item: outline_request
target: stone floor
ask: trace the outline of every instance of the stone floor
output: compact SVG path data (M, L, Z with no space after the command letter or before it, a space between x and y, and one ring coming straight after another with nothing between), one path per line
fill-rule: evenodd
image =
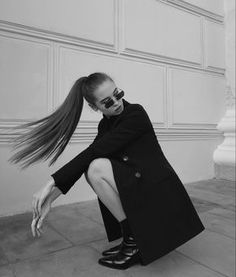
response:
M44 223L44 234L39 238L33 238L30 227L32 218L32 213L24 214L0 219L0 276L34 277L61 277L86 276L90 277L97 276L109 276L162 277L207 277L234 276L235 250L235 182L229 181L212 179L204 181L186 184L186 188L206 228L202 233L175 250L146 266L137 264L126 270L111 269L100 265L96 262L101 256L101 251L118 243L120 239L109 243L107 239L97 200L90 201L53 208L48 215L47 219Z

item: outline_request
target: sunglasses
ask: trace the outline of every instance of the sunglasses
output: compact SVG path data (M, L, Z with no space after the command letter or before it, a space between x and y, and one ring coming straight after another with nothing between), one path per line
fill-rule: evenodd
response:
M105 102L101 104L104 104L105 108L107 109L111 107L113 105L114 105L115 102L114 101L112 98L110 98ZM117 100L121 99L124 95L124 91L119 89L116 90L118 91L114 96L116 99Z

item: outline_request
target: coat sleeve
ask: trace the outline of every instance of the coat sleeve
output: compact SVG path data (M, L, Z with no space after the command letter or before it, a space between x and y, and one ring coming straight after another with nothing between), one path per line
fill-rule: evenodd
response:
M84 150L61 168L51 175L54 178L55 184L61 191L64 194L66 194L74 184L82 175L88 168L89 165L93 159L101 157L108 157L115 152L120 150L136 139L142 135L146 132L150 130L151 124L145 111L143 107L139 104L134 104L133 106L128 106L121 118L119 124L115 127L101 136L100 127L98 125L98 133L93 142Z

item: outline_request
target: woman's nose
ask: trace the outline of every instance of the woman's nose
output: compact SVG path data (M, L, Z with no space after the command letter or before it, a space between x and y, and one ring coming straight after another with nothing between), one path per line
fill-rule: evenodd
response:
M119 100L116 99L116 97L113 97L114 105L113 103L113 107L115 104L115 106L119 106Z

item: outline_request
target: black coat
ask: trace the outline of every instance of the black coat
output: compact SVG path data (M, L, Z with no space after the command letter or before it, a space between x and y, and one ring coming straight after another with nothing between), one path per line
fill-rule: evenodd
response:
M143 265L146 265L158 258L168 253L186 242L197 235L205 229L180 179L164 155L157 139L151 122L148 115L142 105L129 103L123 97L124 109L120 114L112 116L108 118L104 114L98 125L98 133L94 141L87 148L50 176L54 178L56 185L65 195L74 184L88 168L91 161L96 158L102 157L109 158L112 164L114 176L119 193L122 205L140 250L141 257ZM98 197L98 202L102 215L107 236L109 241L116 240L122 236L119 223Z

